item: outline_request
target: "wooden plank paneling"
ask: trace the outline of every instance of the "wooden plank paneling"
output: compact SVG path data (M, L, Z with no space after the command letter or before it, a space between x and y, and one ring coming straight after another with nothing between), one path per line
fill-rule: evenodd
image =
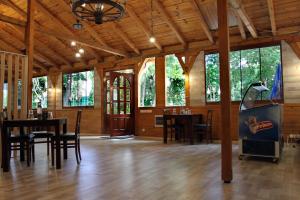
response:
M14 119L18 119L19 118L18 113L18 89L19 73L19 66L20 60L18 55L15 56L14 69L14 88L13 92L14 90L13 103L13 111Z
M8 55L8 78L7 76L8 89L7 106L7 113L8 119L11 119L12 113L12 105L13 89L13 81L12 83L13 73L12 69L13 67L13 59L12 55Z
M3 109L3 89L4 85L5 73L5 53L1 53L1 57L0 70L0 110L2 113Z
M28 100L27 96L28 98L28 57L26 56L27 57L22 57L21 61L22 65L21 64L22 68L22 88L21 111L21 118L23 119L27 118L27 111L28 107L27 106Z

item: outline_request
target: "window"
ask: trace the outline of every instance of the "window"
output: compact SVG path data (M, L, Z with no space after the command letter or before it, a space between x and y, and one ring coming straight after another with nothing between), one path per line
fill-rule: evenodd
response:
M165 57L166 67L166 105L169 106L185 106L185 78L182 67L181 66L176 56L174 55L169 55Z
M47 76L44 76L40 77L32 78L32 108L35 109L36 109L39 102L41 102L42 109L43 108L47 108L47 88L48 90Z
M154 58L149 58L145 60L144 64L141 69L139 75L139 96L138 94L139 100L139 107L155 107L156 103L156 94L155 75L155 58L153 57Z
M279 45L274 46L258 48L235 51L230 52L230 70L231 92L231 101L240 101L244 95L247 89L251 83L262 81L269 90L262 94L261 99L262 100L270 99L271 92L273 87L275 75L276 75L277 68L281 67L281 49ZM213 54L209 54L205 56L206 70L206 96L207 102L216 102L220 101L220 84L219 77L220 79L219 66L219 54L215 53Z
M65 107L94 106L94 71L87 71L83 72L64 74L63 76L63 106Z

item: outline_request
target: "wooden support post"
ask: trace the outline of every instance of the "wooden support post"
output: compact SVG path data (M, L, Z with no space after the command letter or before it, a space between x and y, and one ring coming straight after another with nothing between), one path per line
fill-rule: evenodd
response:
M0 75L0 90L1 92L2 91L1 93L0 91L0 109L1 113L3 111L3 90L5 75L5 54L3 53L1 53L1 60Z
M26 53L28 57L28 96L27 94L28 99L28 103L27 105L28 109L31 109L32 107L32 82L33 66L34 46L34 16L35 6L36 0L27 0L27 21L25 38L26 46Z
M105 84L104 84L106 80L105 79L105 74L104 69L105 68L101 67L97 69L100 79L100 91L101 89L100 97L101 101L100 105L101 115L101 133L99 134L103 134L105 133L105 129L104 125L105 123L104 121L106 113L104 113L105 111L105 109L104 109L106 105L105 104L104 96L105 98L106 96L107 95L103 93L106 92L106 88L104 88Z
M27 117L27 109L28 91L28 57L26 56L27 57L23 57L21 61L22 65L22 91L21 108L21 119L26 119Z
M222 180L226 183L230 183L232 179L232 152L231 129L231 104L230 81L230 76L229 53L230 49L229 40L228 15L228 0L217 0L218 20L219 45L220 61L220 70L221 104L221 129L222 131L221 136L221 140L222 148L221 146L222 162Z
M155 70L155 74L156 92L156 106L159 107L165 107L166 103L166 96L164 90L165 92L165 57L163 56L159 57L156 57L155 62L156 63L155 66L156 66Z

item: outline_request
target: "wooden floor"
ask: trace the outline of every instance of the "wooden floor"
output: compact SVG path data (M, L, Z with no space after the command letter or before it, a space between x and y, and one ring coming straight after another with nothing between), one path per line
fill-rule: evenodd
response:
M278 164L250 159L241 161L237 160L237 146L233 145L234 157L233 171L234 179L231 184L224 184L220 179L220 145L216 144L209 145L203 144L197 145L163 144L159 141L143 140L122 140L116 141L100 140L82 140L83 161L80 166L76 166L75 157L72 151L68 160L63 162L63 169L56 170L50 166L50 162L45 157L46 153L45 146L38 145L37 160L33 166L27 168L25 163L21 163L16 159L12 159L12 170L8 173L0 173L0 199L82 199L87 200L91 199L126 200L132 199L141 200L175 200L179 199L190 200L209 199L213 200L224 199L261 199L284 200L300 198L300 147L294 148L285 148L282 161Z

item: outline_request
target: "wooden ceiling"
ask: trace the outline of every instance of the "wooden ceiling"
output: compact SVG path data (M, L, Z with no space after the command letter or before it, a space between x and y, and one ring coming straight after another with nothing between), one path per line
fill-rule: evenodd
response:
M107 23L100 25L83 21L84 30L74 30L71 26L77 21L72 13L68 0L37 0L35 18L36 26L35 43L34 66L46 71L50 69L59 69L63 66L71 68L76 64L86 65L92 61L102 62L109 60L159 54L175 51L181 51L194 48L203 49L209 46L216 46L218 40L217 31L218 27L217 20L217 7L216 0L153 0L154 6L153 18L154 24L154 33L157 42L153 44L149 42L151 22L150 0L127 0L126 15L120 20L114 23ZM238 43L245 43L263 38L281 37L290 34L298 35L300 31L300 0L230 0L230 10L229 21L231 38ZM23 53L25 48L24 39L24 29L26 17L27 1L23 0L0 0L0 46L1 50ZM70 45L71 40L77 41L87 51L81 60L74 57L75 51ZM294 49L298 49L300 57L300 47L296 41L287 39Z

